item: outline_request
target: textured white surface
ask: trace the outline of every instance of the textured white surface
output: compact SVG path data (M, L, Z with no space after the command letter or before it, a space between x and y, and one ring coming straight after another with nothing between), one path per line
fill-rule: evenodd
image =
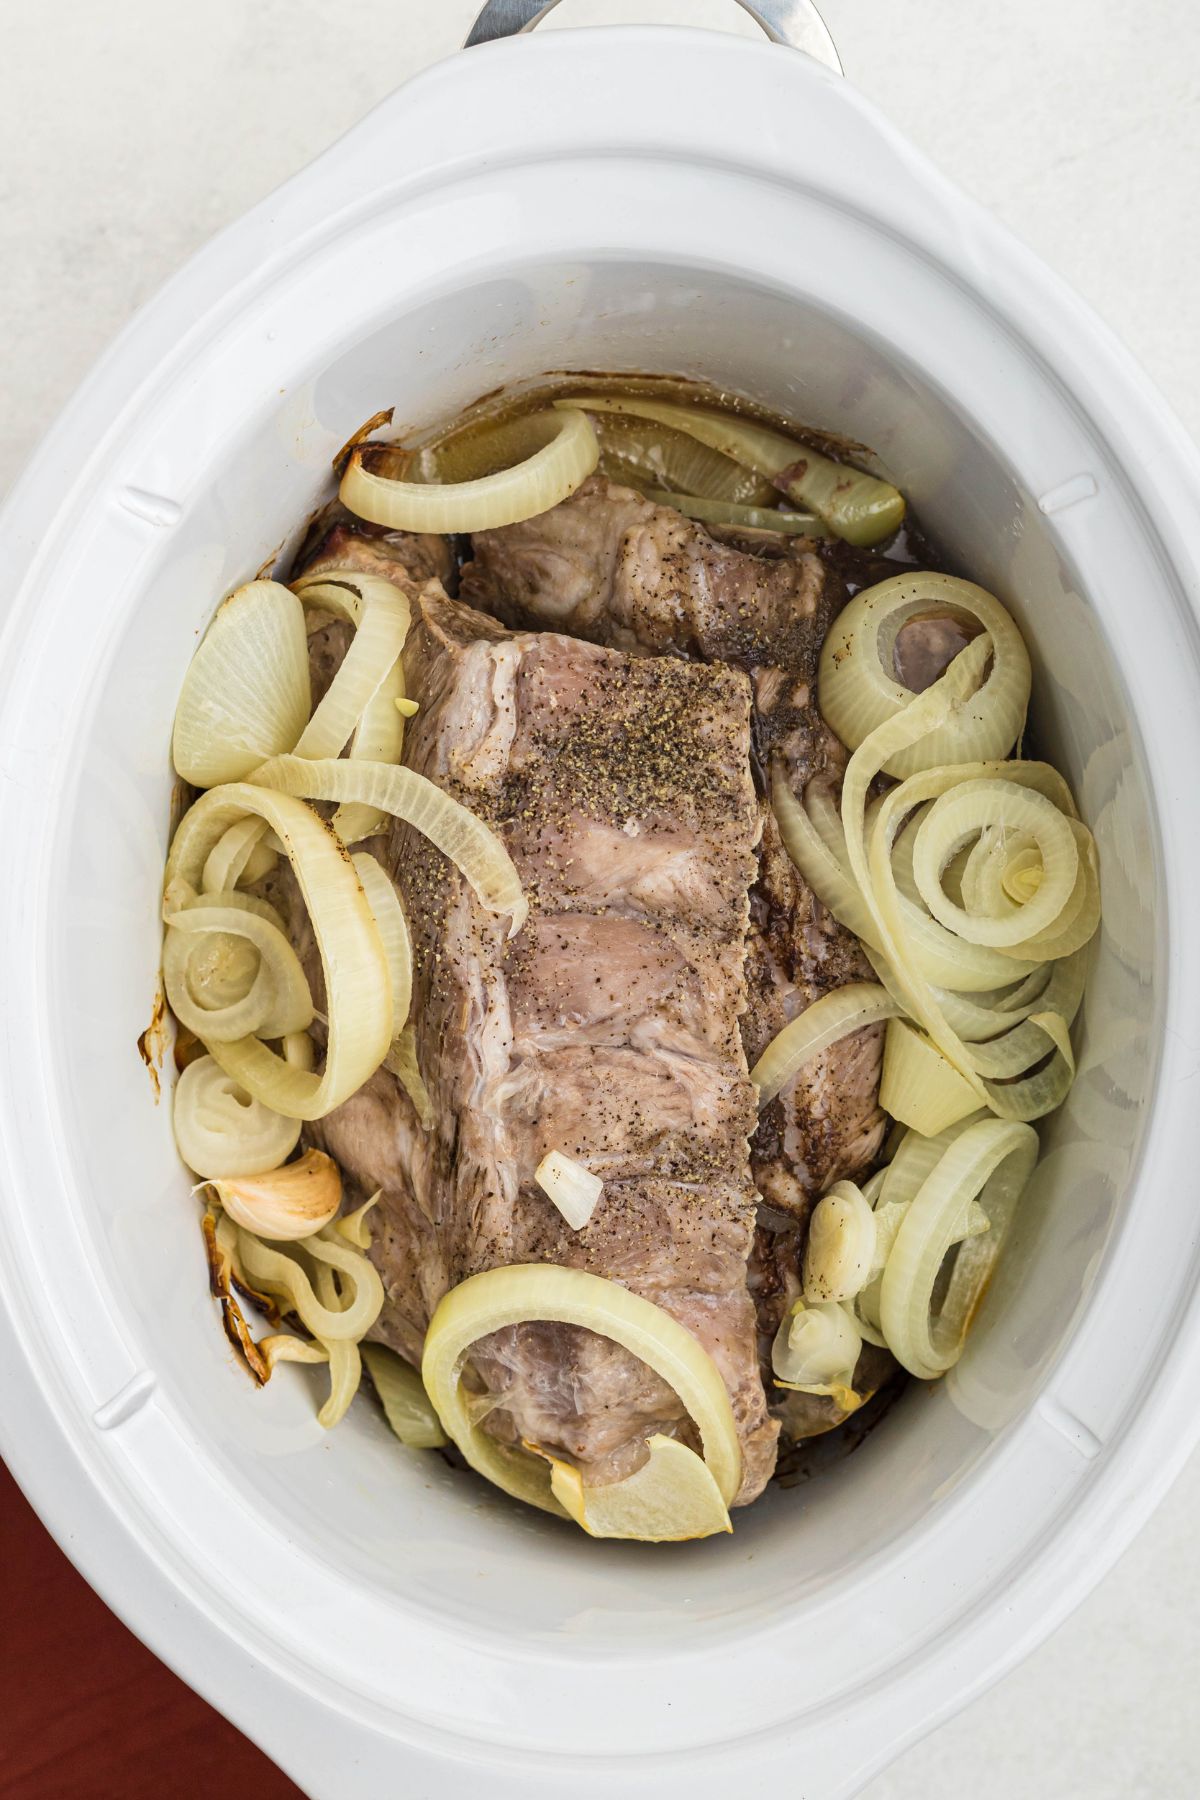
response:
M201 9L177 0L124 0L114 9L66 0L50 11L0 1L9 80L0 126L0 235L5 402L0 422L0 490L10 481L47 421L129 313L208 236L312 156L399 81L459 41L476 8L472 0L359 0L353 9L336 0L211 0ZM1126 339L1193 431L1200 434L1200 349L1195 332L1194 284L1200 273L1200 14L1174 0L1015 0L985 12L956 0L828 0L825 9L850 74L919 144L1068 277ZM1022 1794L1056 1800L1180 1800L1200 1792L1200 1724L1192 1690L1200 1649L1200 1566L1193 1527L1200 1500L1200 1463L1194 1463L1149 1530L1072 1622L1015 1674L872 1785L870 1800ZM579 20L723 23L754 33L726 0L566 0L554 28Z

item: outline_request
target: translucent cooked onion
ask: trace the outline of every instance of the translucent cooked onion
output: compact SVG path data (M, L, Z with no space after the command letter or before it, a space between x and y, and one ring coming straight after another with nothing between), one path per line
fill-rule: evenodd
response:
M880 1092L880 1105L894 1119L930 1138L979 1109L979 1096L974 1086L948 1061L931 1041L906 1020L894 1018L888 1024Z
M367 464L373 453L371 446L361 446L352 453L338 492L342 503L357 516L392 529L434 533L470 533L512 525L545 512L567 499L598 466L599 446L590 421L582 411L569 409L532 415L519 422L529 441L536 441L539 446L514 466L502 467L471 481L449 483L398 481L373 473Z
M862 1335L848 1310L834 1301L810 1303L797 1299L781 1324L771 1353L776 1385L789 1389L822 1394L853 1391L853 1377L861 1349Z
M886 631L875 619L862 716L838 724L857 746L844 777L840 812L827 788L814 783L802 802L775 771L771 798L786 849L819 898L858 939L896 1010L885 1060L883 1104L897 1118L930 1133L985 1104L999 1117L1025 1123L1053 1111L1070 1088L1074 1067L1069 1031L1082 995L1083 963L1074 961L1098 926L1101 897L1095 847L1060 774L1041 762L975 759L988 709L980 707L1002 662L995 647L1016 630L990 596L973 605L989 627L966 646L938 681L918 696L870 672L910 604L928 604L926 590L905 599L896 583L886 584L903 602ZM1018 728L1028 690L1022 674L1008 713L992 724L997 745ZM918 771L872 799L877 776L911 763ZM845 659L860 642L861 612L838 640ZM924 766L931 744L960 760ZM1007 658L1010 671L1029 667L1023 649ZM1060 979L1047 967L1057 959L1071 964Z
M590 1222L603 1192L603 1181L569 1156L556 1150L548 1153L537 1166L534 1179L573 1230L580 1231Z
M1038 1139L1029 1125L986 1119L968 1125L942 1155L914 1197L901 1222L882 1277L879 1306L881 1327L889 1348L903 1366L920 1379L937 1379L959 1358L968 1328L1006 1235L1015 1208L1038 1157ZM943 1298L936 1310L934 1298L946 1257L956 1244L960 1245ZM978 1200L990 1229L972 1236L971 1206Z
M355 1248L362 1250L370 1250L372 1237L369 1221L369 1216L381 1198L381 1189L361 1206L352 1212L337 1219L334 1226L337 1235Z
M549 1321L577 1325L611 1339L652 1368L676 1393L699 1430L706 1462L727 1505L741 1483L742 1459L730 1398L714 1362L696 1338L661 1308L611 1281L581 1270L542 1265L519 1265L478 1274L457 1287L440 1303L427 1334L422 1367L423 1382L446 1431L475 1470L518 1499L556 1513L564 1510L551 1491L548 1469L538 1458L506 1447L487 1436L473 1420L461 1382L462 1366L473 1344L494 1331L526 1322Z
M690 1541L732 1531L727 1505L707 1464L689 1447L660 1433L647 1439L648 1459L642 1467L620 1482L589 1487L576 1467L551 1457L551 1493L569 1515L592 1537L650 1542Z
M289 1250L265 1244L254 1235L239 1226L236 1239L238 1260L255 1285L285 1303L285 1310L294 1312L306 1329L327 1345L340 1341L357 1341L375 1324L384 1301L383 1283L368 1256L339 1239L330 1227ZM336 1273L342 1284L341 1305L319 1298L309 1274L300 1259L300 1253Z
M512 915L511 936L520 931L529 909L508 850L489 826L437 786L413 770L344 760L311 762L298 758L280 757L256 771L256 785L310 800L359 802L404 820L430 840L463 874L484 907L493 912Z
M302 609L287 588L270 581L256 581L238 590L220 606L187 670L176 713L172 746L175 769L184 780L201 789L246 778L262 761L290 749L305 728L311 706L308 654Z
M239 821L224 834L207 858L202 875L202 888L205 895L233 892L244 881L248 884L274 868L278 856L267 844L269 829L264 821L254 816Z
M361 706L350 739L350 758L361 761L399 764L403 752L405 719L417 708L407 700L401 650L412 618L407 597L385 578L349 569L336 568L298 580L294 589L303 604L348 619L361 630L369 614L376 670L385 660L394 636L401 647ZM376 834L386 823L386 815L369 807L347 804L337 809L332 824L345 843L352 844ZM365 644L358 667L361 679L353 697L344 691L339 706L340 717L346 717L370 685L368 659L372 653ZM306 732L295 753L312 757L318 754ZM350 659L348 655L329 693L334 692ZM338 755L339 750L322 750L321 755Z
M1080 861L1071 823L1049 800L1006 779L960 782L939 797L916 829L912 869L918 890L931 915L965 941L1020 951L1036 944L1039 937L1060 922L1067 903L1075 892ZM1010 899L1003 883L1007 855L1005 839L1019 833L1034 840L1043 876L1023 905ZM944 890L941 880L950 862L970 843L973 863L982 849L988 854L992 879L968 877L963 882L964 905L957 905Z
M167 996L177 1020L208 1044L233 1041L251 1034L274 1038L306 1030L314 1017L310 988L298 958L272 908L241 893L198 897L188 905L166 912L162 970Z
M374 698L400 658L412 618L408 598L395 585L379 577L329 572L297 584L296 593L302 604L332 613L354 625L354 636L331 683L292 749L294 754L314 760L340 756ZM401 740L403 723L394 706L394 693L383 713L394 736L399 725Z
M584 407L592 412L631 415L686 434L771 481L798 504L816 512L839 537L860 545L874 544L894 534L904 519L905 501L896 488L848 465L840 464L775 431L736 415L688 405L684 406L641 398L588 395L556 402L562 407Z
M877 949L872 959L883 982L913 1021L921 1026L948 1061L969 1081L980 1099L1007 1116L1038 1117L1031 1105L1049 1111L1062 1098L1061 1075L1028 1089L1022 1099L984 1084L969 1047L954 1033L914 948L905 906L912 904L900 893L893 860L898 832L913 809L959 786L974 791L974 820L980 833L988 828L1000 803L982 775L1037 792L1053 787L1041 765L1016 763L971 764L933 768L911 777L876 803L868 830L868 795L871 784L894 750L916 743L923 734L939 729L973 691L987 651L986 637L969 644L935 685L913 700L907 709L874 730L852 757L843 785L842 818L849 869L870 912ZM1018 957L1029 947L1018 939L1004 945ZM1042 947L1041 930L1031 942Z
M793 1079L806 1062L854 1031L896 1016L901 1008L883 987L869 983L851 983L822 997L789 1023L765 1049L749 1076L758 1090L760 1106L765 1106Z
M601 471L648 493L650 488L675 491L705 501L752 507L770 505L779 495L770 482L687 434L641 418L597 410L592 421L601 448Z
M765 530L787 535L826 536L828 530L814 513L791 513L768 507L741 505L695 497L687 493L666 491L655 488L645 488L645 497L657 505L672 508L686 516L704 523L747 530Z
M385 1060L385 1066L403 1086L417 1114L418 1120L423 1130L430 1131L435 1121L433 1105L420 1071L413 1028L410 1022L394 1041Z
M982 652L991 660L990 670L980 666L980 685L950 712L946 719L889 752L882 772L901 778L940 764L1005 758L1022 732L1033 680L1023 639L1007 611L994 597L975 584L946 575L921 572L897 576L857 595L837 618L826 639L821 658L818 690L821 713L843 743L855 751L872 732L906 712L915 696L895 678L896 637L908 621L937 607L975 620L987 638Z
M818 783L811 783L803 805L793 796L777 770L772 787L772 805L787 852L820 900L861 941L872 961L881 957L881 941L876 923L849 865L849 855L841 816L830 794ZM991 948L966 944L932 918L918 901L905 891L902 868L908 832L896 842L893 858L900 912L912 959L930 985L973 993L988 992L1037 973L1040 963L1026 963ZM878 815L878 802L868 809L866 829L869 836ZM1006 765L982 764L973 767L989 773Z
M854 1297L869 1281L876 1248L876 1230L873 1209L861 1190L851 1181L840 1181L818 1202L811 1216L803 1267L803 1298L810 1304L845 1301Z
M411 1004L413 969L413 953L411 936L401 903L393 883L377 859L366 853L356 853L352 860L378 928L389 970L393 1009L393 1033L398 1036L407 1023Z
M393 1038L391 974L377 926L357 874L339 840L311 808L291 796L256 785L236 784L211 790L190 809L179 826L168 860L165 885L168 907L197 884L211 852L230 826L245 816L258 816L272 828L291 864L311 922L324 973L328 1025L325 1067L320 1075L295 1067L254 1036L206 1045L236 1083L266 1105L295 1119L320 1119L357 1091L382 1063ZM287 758L299 770L326 767Z
M392 1351L381 1345L363 1343L361 1354L391 1430L408 1449L428 1449L444 1447L448 1441L417 1372Z
M250 1096L208 1055L188 1064L179 1077L174 1093L173 1122L177 1145L183 1161L202 1179L212 1180L261 1174L279 1168L293 1151L300 1136L300 1121L284 1117Z

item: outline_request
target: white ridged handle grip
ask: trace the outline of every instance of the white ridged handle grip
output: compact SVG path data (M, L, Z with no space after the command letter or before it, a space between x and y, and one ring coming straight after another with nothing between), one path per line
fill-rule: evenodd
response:
M841 61L829 31L812 0L736 0L773 42L801 50L839 74L843 73ZM559 0L487 0L465 43L469 47L531 30L559 4Z

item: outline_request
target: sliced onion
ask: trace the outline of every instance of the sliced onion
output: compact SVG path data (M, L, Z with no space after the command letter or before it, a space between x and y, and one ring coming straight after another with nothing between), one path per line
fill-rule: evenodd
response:
M899 1015L901 1008L880 985L853 982L818 999L785 1027L769 1044L750 1073L750 1079L758 1089L760 1107L770 1103L808 1061L854 1031Z
M727 1505L707 1464L689 1447L660 1433L647 1439L648 1461L632 1474L619 1482L595 1486L585 1484L579 1471L568 1463L550 1457L552 1493L566 1512L592 1537L650 1542L691 1541L732 1531Z
M821 1394L849 1393L854 1403L845 1410L854 1410L858 1402L853 1393L853 1378L861 1350L862 1336L848 1309L833 1301L812 1303L797 1299L781 1324L771 1353L776 1385L790 1390Z
M869 834L867 827L867 801L870 784L895 750L914 744L923 734L940 728L976 687L989 640L985 636L968 645L937 683L912 701L907 710L882 724L862 743L850 761L843 788L842 815L850 870L871 912L879 953L874 960L878 974L911 1019L923 1028L941 1052L973 1086L980 1099L1001 1110L994 1093L988 1091L975 1068L969 1047L957 1036L938 1003L936 993L914 953L893 865L895 838L911 809L973 779L980 765L935 768L909 778L878 802ZM1042 778L1032 773L1040 765L999 763L981 766L989 773L1035 789ZM979 829L989 824L986 794L980 794ZM1020 944L1007 946L1020 955Z
M256 581L238 590L221 605L188 668L177 709L172 743L174 766L183 780L202 788L244 779L258 764L291 748L304 729L311 707L308 654L302 609L287 588L271 581Z
M202 887L205 895L232 892L244 881L249 884L274 867L278 857L266 844L269 829L264 820L250 817L239 821L226 832L209 855L202 874Z
M339 718L346 719L361 699L348 754L355 760L399 764L403 750L405 721L417 707L407 701L401 652L411 621L411 608L406 594L387 578L346 568L334 568L297 580L294 589L303 604L349 620L356 627L357 675L353 694L345 688L336 698ZM333 826L345 843L355 843L375 834L385 824L385 815L366 806L344 805L334 815ZM294 753L310 757L340 754L340 750L317 749L307 730ZM348 653L322 706L334 695L351 659ZM370 693L371 675L378 671L381 677ZM399 645L389 665L387 655L395 642Z
M942 574L921 572L897 576L857 595L841 613L826 638L821 658L818 693L822 714L844 744L856 751L869 735L909 710L915 696L895 678L894 652L897 636L908 620L937 606L976 619L986 636L982 654L991 656L990 672L980 666L981 684L962 698L943 721L898 744L883 761L883 772L901 778L940 764L1005 758L1022 733L1032 682L1028 652L1012 617L994 597L973 583ZM979 664L981 652L976 651L972 664Z
M518 464L467 482L438 484L389 480L366 467L373 450L367 445L355 449L338 490L342 503L357 516L392 529L434 533L471 533L519 523L553 508L571 495L596 468L600 455L595 433L585 413L572 409L531 415L525 430L539 434L540 447Z
M683 493L648 488L644 490L647 499L657 505L671 508L690 518L706 523L746 530L764 530L783 534L816 537L827 535L827 528L815 514L786 512L763 506L755 507L699 498Z
M372 1243L372 1234L369 1222L369 1215L379 1202L383 1190L379 1190L359 1208L335 1221L334 1229L337 1235L356 1249L369 1251Z
M580 1231L590 1222L603 1192L604 1182L578 1162L555 1149L546 1155L536 1169L534 1179L573 1230Z
M448 1441L417 1372L392 1351L381 1345L363 1343L361 1353L390 1427L395 1435L408 1449L427 1449L444 1447Z
M623 414L648 419L689 435L773 482L798 503L815 511L839 537L860 545L874 544L894 534L904 519L905 499L894 487L852 467L838 463L781 434L745 418L699 407L677 405L639 398L588 395L557 402L560 407L584 407L591 412Z
M329 687L294 746L293 754L315 760L340 756L374 698L400 658L411 621L411 608L405 593L382 577L348 576L330 572L297 584L296 594L302 603L345 619L355 627L351 643ZM391 694L384 714L393 732L402 725Z
M320 1340L328 1355L330 1375L330 1392L318 1415L318 1423L325 1429L332 1429L345 1415L360 1386L362 1365L358 1337ZM314 1290L319 1304L334 1313L347 1312L354 1290L349 1285L339 1283L330 1267L318 1260L312 1276ZM310 1251L315 1240L309 1240Z
M426 1131L431 1130L435 1122L434 1108L419 1067L413 1026L410 1022L394 1041L385 1060L385 1066L403 1086L412 1103L422 1129Z
M300 1136L300 1122L283 1116L252 1098L209 1055L187 1064L175 1087L173 1121L176 1140L182 1160L201 1178L211 1180L264 1173L279 1167L293 1151Z
M1057 925L1076 888L1080 860L1071 822L1039 793L1021 788L1010 780L999 779L961 782L940 796L916 829L912 866L917 887L932 916L965 941L1018 952L1037 948L1038 937ZM1005 837L1010 834L1031 838L1039 851L1042 879L1024 905L1013 902L1003 888L1006 863ZM942 875L957 853L977 838L971 861L984 849L988 856L992 878L968 875L963 884L964 905L955 904L942 887Z
M1038 1140L1030 1125L985 1119L971 1124L947 1147L912 1201L900 1225L883 1275L880 1296L880 1321L889 1348L905 1368L920 1379L936 1379L958 1360L969 1326L1001 1247L1015 1207L1037 1160ZM940 1309L933 1314L934 1295L945 1258L955 1244L961 1244ZM990 1228L964 1242L973 1229L971 1206L978 1199Z
M466 1280L441 1301L426 1336L422 1370L424 1384L444 1427L473 1468L514 1497L556 1513L564 1510L552 1494L547 1468L535 1458L497 1443L473 1422L461 1382L462 1366L473 1344L489 1334L512 1325L541 1320L577 1325L613 1340L652 1369L675 1391L699 1430L706 1462L727 1505L741 1483L742 1459L730 1398L714 1362L696 1338L660 1307L613 1282L584 1271L544 1265L521 1265L491 1270Z
M293 1119L321 1119L356 1092L381 1064L391 1043L393 1022L390 971L371 909L346 851L327 825L302 801L257 785L237 784L211 790L188 811L175 834L166 870L167 903L197 885L209 855L231 825L246 816L259 816L272 828L293 867L321 957L325 983L328 1027L325 1067L320 1076L291 1065L254 1036L207 1046L231 1077L258 1100ZM320 769L327 765L287 759L296 769Z
M407 1023L411 1004L413 969L413 947L407 920L394 884L376 858L366 853L357 853L352 859L377 926L388 964L393 1008L393 1030L397 1036Z
M979 1096L974 1086L952 1066L932 1042L906 1020L894 1018L888 1024L880 1092L880 1105L894 1119L930 1138L979 1109Z
M810 1304L845 1301L854 1297L866 1284L871 1275L876 1245L876 1227L873 1209L862 1191L851 1181L840 1181L816 1204L811 1217L803 1267L803 1298Z
M834 800L820 784L810 785L803 807L793 796L777 770L772 792L772 803L787 852L825 906L857 936L873 961L882 953L876 923L850 867L844 827ZM988 991L1033 974L1040 964L1021 961L989 947L965 944L930 916L904 886L908 831L896 841L893 857L900 913L913 959L927 982L966 992ZM866 813L865 834L871 837L881 802L875 801ZM970 768L987 772L1021 765L979 764Z
M357 1341L376 1323L384 1301L383 1283L368 1256L338 1239L329 1230L303 1240L303 1253L336 1272L343 1282L342 1306L321 1302L298 1255L264 1243L240 1226L236 1237L239 1262L257 1286L286 1303L309 1331L328 1345L338 1341Z
M341 760L313 762L282 756L256 771L255 784L307 800L359 802L400 818L424 835L460 870L487 911L512 915L511 937L520 930L529 911L514 864L500 838L482 820L414 770Z
M275 1038L306 1030L314 1018L310 988L296 953L269 907L237 893L202 897L188 905L166 913L162 969L167 996L176 1018L206 1043L230 1042L252 1034ZM230 946L251 979L245 982L223 979ZM243 964L240 952L251 951L250 966Z
M779 497L772 484L743 465L698 441L695 437L643 418L600 411L597 407L592 423L600 444L602 472L650 494L646 486L736 506L767 506Z

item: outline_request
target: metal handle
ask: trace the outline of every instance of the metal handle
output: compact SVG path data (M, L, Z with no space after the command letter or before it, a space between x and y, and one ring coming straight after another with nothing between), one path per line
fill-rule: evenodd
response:
M839 74L844 71L830 32L812 0L736 0L773 42L801 50ZM559 4L559 0L487 0L466 41L466 48L532 30Z

